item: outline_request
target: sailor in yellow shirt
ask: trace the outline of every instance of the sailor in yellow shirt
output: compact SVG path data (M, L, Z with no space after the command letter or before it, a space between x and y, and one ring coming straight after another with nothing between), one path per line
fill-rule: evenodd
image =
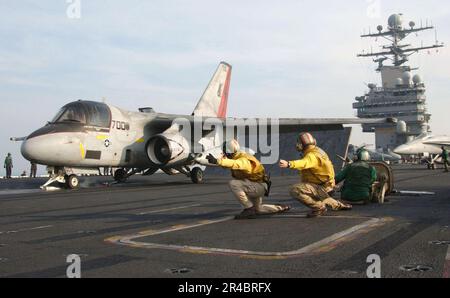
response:
M312 209L312 212L308 214L308 217L316 217L324 215L327 211L327 206L335 210L349 210L353 207L333 198L328 194L333 191L335 184L335 175L333 165L327 154L316 145L316 141L310 133L303 133L299 135L297 143L297 150L303 153L304 158L294 161L290 161L280 160L280 167L294 169L300 171L301 183L294 185L290 191L291 196Z
M245 209L242 213L236 216L236 219L244 219L253 218L257 215L263 215L280 213L290 210L289 206L262 204L263 196L268 194L270 187L270 182L265 172L263 165L253 156L245 152L240 151L239 144L235 139L224 143L223 148L223 158L216 159L212 154L208 155L207 159L209 163L216 164L225 169L230 169L234 179L228 183L233 193Z

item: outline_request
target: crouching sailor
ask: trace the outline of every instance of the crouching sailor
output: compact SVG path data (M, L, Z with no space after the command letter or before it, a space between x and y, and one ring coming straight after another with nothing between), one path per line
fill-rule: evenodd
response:
M254 218L258 215L263 215L280 213L288 211L291 207L282 205L270 205L262 203L264 195L268 196L271 182L265 172L264 166L253 156L240 150L240 145L235 139L224 143L222 148L224 157L217 159L211 154L206 157L209 163L218 165L223 168L230 169L234 179L228 182L232 192L245 209L234 218L238 219L243 219Z

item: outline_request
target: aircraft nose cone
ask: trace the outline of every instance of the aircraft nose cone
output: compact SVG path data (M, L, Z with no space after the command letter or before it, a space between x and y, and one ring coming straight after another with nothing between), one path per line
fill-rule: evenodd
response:
M30 161L33 160L33 151L31 145L30 147L30 143L28 140L24 140L22 143L21 148L21 153L24 158Z
M405 145L401 145L396 148L395 148L393 152L396 154L402 154L404 155L409 154L409 146Z
M27 139L22 143L21 148L21 152L24 158L30 161L41 161L46 158L45 157L49 149L45 144L44 140L41 142L37 140L39 138L30 138L32 139ZM43 139L41 136L39 139Z
M35 137L29 137L22 143L21 152L24 158L30 161L33 161L39 164L54 166L71 165L80 161L82 157L80 150L80 141L77 139L64 136L60 134L48 134L46 135L42 135Z

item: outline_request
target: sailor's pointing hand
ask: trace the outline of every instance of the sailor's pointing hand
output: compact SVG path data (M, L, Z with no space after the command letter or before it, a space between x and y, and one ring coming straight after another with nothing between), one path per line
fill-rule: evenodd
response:
M280 168L289 168L289 162L285 160L280 160L279 165Z

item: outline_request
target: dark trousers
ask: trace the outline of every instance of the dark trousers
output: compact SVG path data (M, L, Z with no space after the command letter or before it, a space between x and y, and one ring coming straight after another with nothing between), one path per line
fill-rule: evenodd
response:
M12 167L11 166L7 166L6 169L6 176L7 178L11 178L12 171Z
M444 160L444 167L446 172L450 171L449 170L449 166L448 168L449 162L448 160Z

